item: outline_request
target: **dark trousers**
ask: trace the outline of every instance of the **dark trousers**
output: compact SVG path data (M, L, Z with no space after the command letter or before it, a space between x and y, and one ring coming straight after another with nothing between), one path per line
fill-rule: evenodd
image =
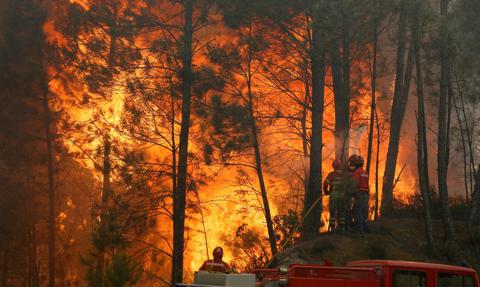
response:
M340 228L344 229L346 224L345 219L346 215L347 203L345 194L338 191L331 193L329 200L330 219L329 222L329 230L332 230Z
M360 233L364 233L365 231L367 218L368 216L368 204L369 196L367 192L358 191L355 196L355 200L353 209L355 225L355 230Z

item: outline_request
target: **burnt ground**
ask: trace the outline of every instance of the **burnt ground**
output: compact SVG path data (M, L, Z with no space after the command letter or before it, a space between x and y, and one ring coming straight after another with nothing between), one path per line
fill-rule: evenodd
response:
M294 263L305 263L320 264L329 259L337 266L345 265L348 261L366 259L384 259L418 261L432 262L458 265L464 262L480 271L480 227L476 226L472 230L468 230L465 223L456 221L456 244L446 244L443 239L443 231L441 221L434 221L434 232L435 248L431 255L427 254L423 220L413 219L390 219L369 224L369 232L362 236L347 232L339 232L323 234L314 240L302 243L287 249L278 258L278 266L284 266Z

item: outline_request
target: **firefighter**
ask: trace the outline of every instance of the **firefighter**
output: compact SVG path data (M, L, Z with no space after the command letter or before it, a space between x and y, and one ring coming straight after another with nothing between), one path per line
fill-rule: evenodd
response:
M345 178L341 163L339 160L334 160L332 164L333 171L328 174L324 182L323 187L324 193L329 196L329 207L330 213L329 226L328 228L330 232L336 229L345 229L345 220L347 204L346 192L344 184Z
M200 268L200 271L216 272L223 273L228 273L232 272L230 267L227 263L222 260L223 256L223 248L221 247L216 247L213 251L213 260L206 260Z
M354 200L353 212L355 224L355 228L358 233L363 234L366 228L366 223L368 216L369 185L369 180L368 175L363 168L364 163L364 159L360 156L356 155L352 155L349 159L349 170L353 171L352 174L352 178L354 182L354 190L353 194Z

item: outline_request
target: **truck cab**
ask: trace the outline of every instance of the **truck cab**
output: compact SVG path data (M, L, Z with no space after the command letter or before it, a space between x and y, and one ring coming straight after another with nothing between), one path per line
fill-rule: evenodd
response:
M308 264L294 264L285 269L258 269L252 274L224 274L199 272L195 273L195 284L176 284L180 287L190 286L199 287L210 286L249 287L480 287L478 278L474 269L464 267L429 263L387 260L364 260L349 262L346 266L342 267Z
M474 269L456 266L437 264L417 262L386 260L366 260L362 261L355 261L348 263L346 267L335 267L319 265L296 264L290 265L288 269L282 272L277 270L256 270L257 279L267 282L264 286L269 287L278 287L282 286L291 287L480 287L477 275Z
M347 264L348 267L357 268L370 268L374 269L378 277L380 287L479 287L478 277L474 269L464 267L429 263L403 261L385 260L364 260L360 261L354 261Z

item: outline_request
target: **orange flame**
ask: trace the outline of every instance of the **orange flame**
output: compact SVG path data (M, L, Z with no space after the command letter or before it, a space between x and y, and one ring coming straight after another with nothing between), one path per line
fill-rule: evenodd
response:
M201 186L198 192L200 204L201 214L188 215L187 223L188 229L188 243L185 255L186 279L191 279L193 274L209 256L214 247L224 245L224 236L234 234L239 225L246 222L251 226L261 228L266 236L265 219L257 193L253 192L244 193L241 199L238 194L238 187L231 183L237 174L235 168L226 168L206 186ZM263 127L261 135L263 155L269 163L265 169L265 174L271 207L272 217L286 212L288 208L301 210L294 201L302 203L302 192L299 191L295 198L292 194L292 180L303 181L304 170L308 167L308 160L301 155L302 141L298 136L292 137L295 132L285 119L280 119L274 124ZM355 96L357 109L354 119L360 119L350 134L350 145L358 150L366 159L368 131L366 126L370 113L370 86L368 78L363 78L363 86ZM95 110L101 110L108 122L118 125L122 115L125 98L125 90L115 89L110 102L105 102L95 108L70 108L70 114L75 121L86 121L92 119ZM396 186L396 197L404 200L416 191L415 165L409 164ZM324 146L323 173L324 177L330 170L330 164L334 156L335 139L332 132L325 131L323 138ZM276 92L274 97L270 97L259 103L259 109L268 111L273 104L290 113L297 107ZM403 163L410 163L412 142L403 140L401 144L396 173L402 169ZM59 45L68 45L56 30L52 22L47 22L44 27L50 41L59 43ZM330 104L325 107L324 123L334 123L335 119L334 106ZM171 235L171 225L159 220L157 229L164 233ZM332 91L325 86L326 102L331 104L333 100ZM235 260L232 250L225 249L225 258L226 262ZM384 168L385 157L381 157L379 170L380 186ZM300 93L304 93L302 83L295 82L291 84ZM168 157L168 155L158 153L158 149L149 149L152 156ZM151 235L147 240L163 247L165 245ZM59 86L52 82L51 89L66 96ZM88 10L88 1L70 0L79 4ZM267 94L272 91L270 87L256 86ZM328 210L321 215L324 223L328 222ZM374 177L370 176L371 196L374 190ZM253 178L257 177L252 169L245 172ZM380 154L386 154L386 144L382 144ZM389 108L384 111L380 110L380 118L385 118L382 114L388 114ZM328 207L328 198L324 197L323 206ZM145 267L150 269L153 264L148 260ZM190 150L199 150L193 142ZM77 149L70 143L66 145L72 150ZM411 119L407 116L407 126ZM367 69L360 64L360 69ZM192 196L192 202L197 200ZM326 225L321 231L326 231ZM116 137L123 137L118 133ZM99 145L95 141L92 145ZM253 184L254 189L259 189ZM375 156L371 159L375 162ZM246 214L245 209L250 210Z

